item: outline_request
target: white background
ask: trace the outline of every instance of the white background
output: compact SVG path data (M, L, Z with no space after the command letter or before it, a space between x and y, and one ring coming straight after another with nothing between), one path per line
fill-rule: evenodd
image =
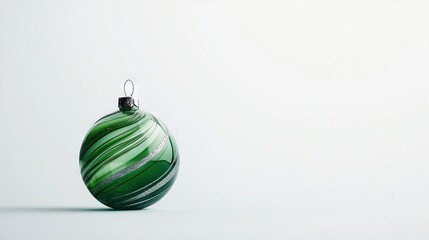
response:
M309 1L213 1L209 0L157 1L12 1L0 0L0 239L99 239L189 239L429 239L429 1ZM116 110L117 98L122 95L122 84L128 77L134 81L141 108L154 114L165 122L177 139L181 156L179 176L171 191L160 202L143 211L108 211L89 194L80 177L78 157L81 142L86 132L97 119Z

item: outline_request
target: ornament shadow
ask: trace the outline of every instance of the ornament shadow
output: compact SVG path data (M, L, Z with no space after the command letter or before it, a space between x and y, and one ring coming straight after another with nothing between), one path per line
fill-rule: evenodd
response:
M59 212L121 212L140 211L138 210L120 210L107 208L94 208L74 207L0 207L0 213L38 213ZM150 209L139 209L144 211L148 211Z

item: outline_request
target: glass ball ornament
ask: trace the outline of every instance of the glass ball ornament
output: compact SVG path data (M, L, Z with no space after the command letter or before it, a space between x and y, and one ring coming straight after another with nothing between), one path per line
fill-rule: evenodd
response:
M160 200L171 188L177 176L179 165L179 155L176 142L166 126L157 118L150 113L141 111L132 96L134 91L134 85L131 80L127 80L124 85L125 98L120 96L118 106L120 110L107 115L96 121L85 137L81 146L79 159L81 175L86 186L90 192L98 201L107 206L116 209L141 209L149 206ZM132 83L132 92L129 97L126 92L126 83Z

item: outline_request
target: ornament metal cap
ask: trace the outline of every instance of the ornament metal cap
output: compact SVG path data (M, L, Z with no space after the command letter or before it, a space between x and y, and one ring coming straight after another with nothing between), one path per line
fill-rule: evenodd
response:
M119 97L118 102L118 106L121 111L128 111L139 108L139 106L135 104L135 101L133 97L132 96L134 92L134 83L129 79L127 79L124 84L124 91L125 97ZM126 86L128 82L131 83L131 93L132 94L128 95L126 90Z

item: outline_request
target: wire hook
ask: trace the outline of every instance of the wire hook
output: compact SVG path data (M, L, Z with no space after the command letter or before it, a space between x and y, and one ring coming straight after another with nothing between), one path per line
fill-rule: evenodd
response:
M124 84L124 92L125 96L133 96L134 90L134 84L132 80L128 79L127 79ZM126 86L128 82L130 82L132 87L132 90L130 95L127 95Z

